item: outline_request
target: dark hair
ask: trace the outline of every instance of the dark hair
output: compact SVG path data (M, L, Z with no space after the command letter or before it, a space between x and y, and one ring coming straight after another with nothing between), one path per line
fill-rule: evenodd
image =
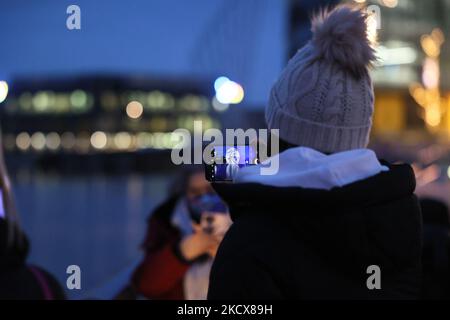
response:
M29 243L27 238L20 228L19 228L18 224L8 220L0 218L0 266L7 265L11 266L19 264L23 262L26 258L28 254L29 248Z
M188 186L189 181L190 177L196 174L204 172L204 165L184 165L181 171L173 180L169 187L169 192L168 192L170 197L180 196L185 193Z
M3 232L6 232L6 246L13 248L18 248L25 244L25 238L23 233L21 230L19 220L17 213L10 180L4 159L3 149L0 147L0 187L3 204L5 212L6 228ZM0 135L0 146L2 145L1 133Z

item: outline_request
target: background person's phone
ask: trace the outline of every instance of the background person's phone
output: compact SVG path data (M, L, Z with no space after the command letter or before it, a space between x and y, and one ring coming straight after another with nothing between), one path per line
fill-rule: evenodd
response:
M3 201L3 194L1 190L0 191L0 218L4 218L6 217L6 213Z
M201 227L205 233L210 234L221 237L223 237L232 223L230 218L228 214L209 212L207 212L202 215L200 222Z
M247 166L255 165L259 163L258 154L256 148L250 145L245 145L241 146L216 146L212 149L211 154L212 158L211 163L205 163L205 175L207 180L212 182L231 181L240 169Z

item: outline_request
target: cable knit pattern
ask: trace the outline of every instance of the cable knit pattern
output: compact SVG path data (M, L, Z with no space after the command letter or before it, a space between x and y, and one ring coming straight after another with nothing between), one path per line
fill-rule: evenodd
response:
M355 58L355 66L351 66L352 58L347 52L343 61L343 56L333 52L332 44L340 44L339 39L327 39L326 37L340 37L344 31L340 25L339 32L333 32L332 25L339 24L339 19L346 19L344 26L349 25L353 31L357 28L363 28L357 34L366 34L366 25L363 18L364 14L354 9L340 6L327 13L321 13L320 28L316 25L315 30L321 30L320 41L326 41L326 54L320 54L324 46L319 44L317 37L300 50L289 62L272 89L269 102L266 111L266 121L270 129L279 129L281 138L292 144L311 148L326 153L335 153L343 151L367 147L371 128L374 108L374 99L372 82L367 69L373 58L368 52L358 52L358 47L367 50L368 42L366 37L358 37L353 34L351 40L361 43L352 44L353 54ZM339 58L333 60L333 55ZM329 30L326 35L324 30Z

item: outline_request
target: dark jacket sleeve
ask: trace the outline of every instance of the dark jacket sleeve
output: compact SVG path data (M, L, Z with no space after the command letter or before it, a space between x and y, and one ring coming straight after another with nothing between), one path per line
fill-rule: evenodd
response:
M265 269L263 264L259 263L249 255L241 254L237 252L233 252L219 249L219 251L211 271L209 288L208 293L208 300L278 300L283 298L279 289L269 272Z
M179 231L171 226L168 219L163 218L159 212L156 212L149 221L146 239L143 245L145 252L145 257L133 275L133 284L138 292L151 299L157 299L162 296L177 288L182 280L189 266L188 262L184 260L178 250L180 238Z

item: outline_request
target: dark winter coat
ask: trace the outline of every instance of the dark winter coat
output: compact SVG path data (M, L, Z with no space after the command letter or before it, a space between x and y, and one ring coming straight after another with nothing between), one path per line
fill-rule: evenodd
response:
M215 189L229 205L234 224L230 229L220 247L211 272L208 299L414 299L419 297L421 266L421 211L414 193L415 187L415 177L410 165L391 165L390 170L367 179L328 191L308 189L297 187L276 187L258 184L215 184ZM369 276L366 269L374 264L381 269L381 290L369 290L367 284Z
M10 245L8 241L8 233L10 229L6 220L0 218L0 300L57 300L64 299L65 295L63 290L55 278L43 269L33 266L28 265L26 262L29 247L27 237L21 233L21 241L15 242L15 245ZM15 234L17 235L22 232L16 229Z

